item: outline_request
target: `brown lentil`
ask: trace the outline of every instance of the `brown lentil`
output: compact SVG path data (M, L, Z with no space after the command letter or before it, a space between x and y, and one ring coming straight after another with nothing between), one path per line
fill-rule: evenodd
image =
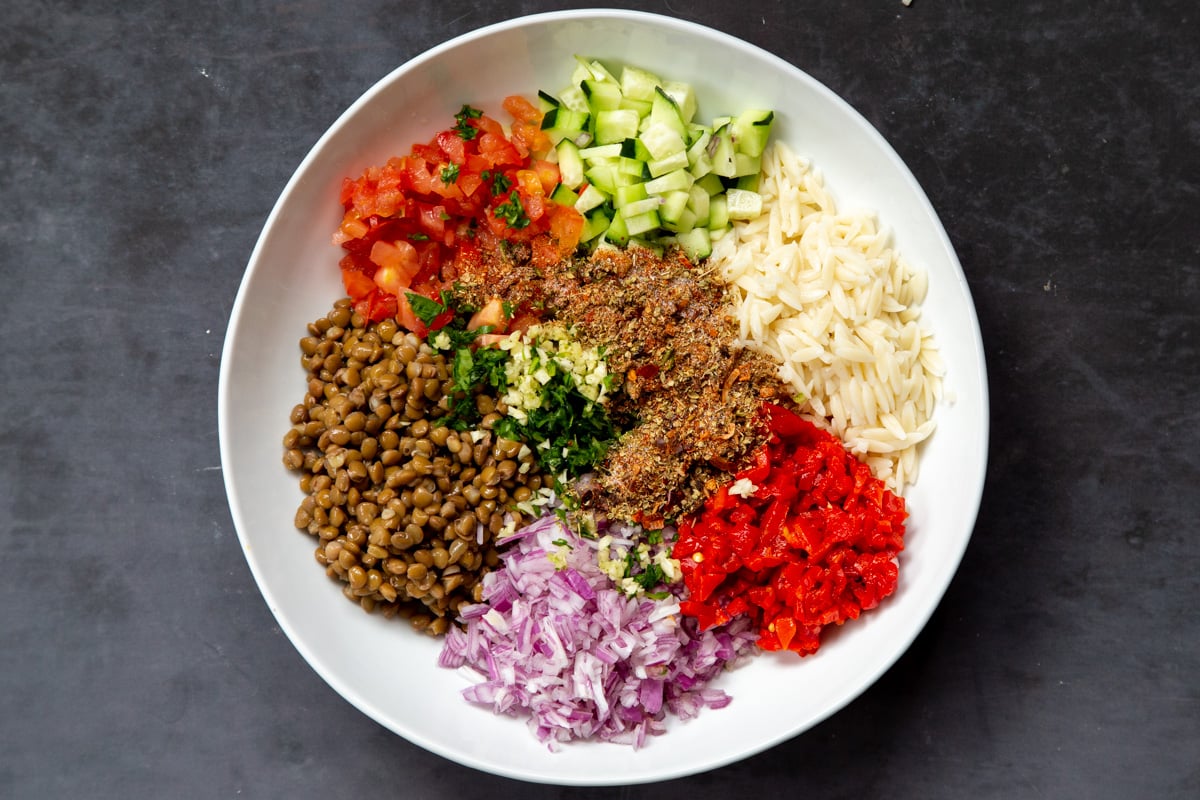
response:
M293 522L318 540L313 556L331 578L342 582L345 596L366 610L407 617L414 626L433 635L444 634L463 604L480 601L483 575L501 563L493 540L507 520L519 526L531 521L509 504L514 498L530 499L543 482L532 453L520 457L521 443L497 440L488 432L458 432L436 423L449 402L450 370L444 356L390 320L367 325L344 298L326 315L312 322L298 344L308 374L304 399L290 410L291 426L283 437L285 467L298 473L303 497ZM485 428L499 418L496 398L480 394L476 406L486 411Z

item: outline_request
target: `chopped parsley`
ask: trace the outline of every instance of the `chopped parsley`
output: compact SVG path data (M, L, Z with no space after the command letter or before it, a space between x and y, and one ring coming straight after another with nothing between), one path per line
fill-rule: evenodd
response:
M494 208L493 213L496 218L505 220L510 229L523 229L529 225L530 221L520 201L518 193L514 191L510 195L508 200Z
M450 163L443 167L440 172L440 178L443 183L448 184L453 183L458 177L460 169L459 165L455 163Z
M478 134L478 129L469 124L469 120L476 119L482 116L483 112L468 105L464 104L459 113L455 115L456 123L454 130L457 135L462 139L468 141L475 139Z
M500 172L493 172L486 170L481 173L481 177L486 181L491 181L491 191L493 196L499 196L510 189L512 185L512 181L507 176Z

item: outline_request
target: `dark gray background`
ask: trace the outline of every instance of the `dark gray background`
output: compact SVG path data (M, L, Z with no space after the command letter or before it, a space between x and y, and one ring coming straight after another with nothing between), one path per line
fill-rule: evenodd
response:
M1200 12L1191 0L940 1L855 0L651 2L638 7L711 25L771 50L830 86L876 125L922 182L956 246L977 304L990 370L993 439L989 477L974 539L942 605L913 647L874 687L829 721L769 752L700 777L620 790L571 790L495 779L421 751L355 711L313 673L277 628L244 563L224 498L215 422L219 353L232 302L258 231L289 176L328 125L372 83L421 50L487 23L560 6L544 2L5 2L0 13L0 168L3 277L0 293L0 795L7 797L595 797L1192 798L1200 796L1199 413Z

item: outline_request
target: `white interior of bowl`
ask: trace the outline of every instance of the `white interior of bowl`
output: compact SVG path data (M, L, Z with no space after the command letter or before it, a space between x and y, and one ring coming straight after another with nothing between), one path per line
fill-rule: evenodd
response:
M233 309L222 358L219 393L219 431L223 468L232 513L251 571L280 626L315 670L339 693L373 719L420 746L471 767L511 777L549 783L595 785L647 782L700 772L766 749L812 726L859 695L908 647L942 597L969 540L979 503L986 463L988 412L982 347L972 302L957 258L927 198L900 159L872 127L836 95L796 68L750 44L690 23L631 11L563 12L519 19L457 38L396 69L347 110L314 147L283 192L253 253ZM946 386L957 399L937 409L937 432L923 452L920 480L906 493L912 513L898 592L881 606L830 638L814 657L762 656L724 677L719 685L735 697L731 705L679 724L638 752L620 745L581 743L552 754L515 719L498 717L462 701L463 676L436 666L438 642L349 604L313 560L314 540L294 530L291 520L301 496L294 476L282 468L280 443L291 408L305 392L297 345L307 323L325 313L342 292L331 235L341 217L337 196L342 179L403 152L447 125L464 102L502 119L502 97L558 89L567 82L575 53L617 64L629 62L695 86L704 118L755 106L776 109L776 135L816 163L842 208L874 209L907 260L928 270L930 287L922 321L934 331L949 371Z

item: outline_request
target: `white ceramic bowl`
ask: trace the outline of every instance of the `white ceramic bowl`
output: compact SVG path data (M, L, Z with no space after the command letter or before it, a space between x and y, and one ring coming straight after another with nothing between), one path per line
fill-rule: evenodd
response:
M861 694L905 651L935 609L956 569L973 529L985 475L988 417L985 370L977 321L962 270L931 204L909 171L877 131L835 94L790 64L754 46L713 30L666 17L623 11L576 11L526 17L479 30L445 43L405 64L370 89L337 120L300 165L267 220L240 286L224 346L219 385L219 431L223 469L232 515L251 570L278 623L314 670L360 711L423 748L477 769L529 781L589 785L640 783L696 773L744 758L803 732ZM895 245L909 261L928 270L930 287L922 321L933 330L948 368L946 387L958 399L937 409L938 430L924 451L919 482L906 493L912 513L899 590L883 605L829 639L814 657L764 656L723 677L719 685L735 698L730 706L678 724L639 751L613 744L578 743L551 754L518 720L493 715L460 699L463 677L435 665L440 644L400 623L365 613L346 600L313 560L314 542L291 525L300 494L294 477L281 466L281 437L305 388L296 345L308 322L324 314L342 292L331 234L341 218L337 195L342 179L400 153L447 125L464 102L505 119L499 105L505 95L558 89L569 76L575 54L636 65L695 86L704 118L755 106L776 109L776 135L819 166L840 206L874 209L895 234Z

